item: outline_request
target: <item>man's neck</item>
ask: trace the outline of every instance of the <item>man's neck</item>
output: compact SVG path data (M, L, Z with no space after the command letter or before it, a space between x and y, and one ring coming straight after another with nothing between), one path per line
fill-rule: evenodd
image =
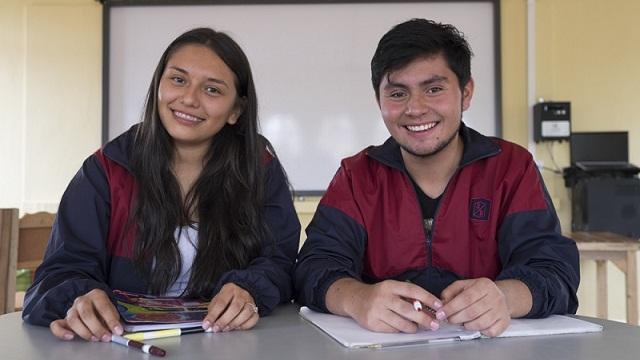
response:
M413 155L401 149L402 156L406 168L410 175L426 195L432 198L437 198L443 193L449 181L456 171L462 157L464 146L461 137L458 135L444 148L436 154L422 157Z

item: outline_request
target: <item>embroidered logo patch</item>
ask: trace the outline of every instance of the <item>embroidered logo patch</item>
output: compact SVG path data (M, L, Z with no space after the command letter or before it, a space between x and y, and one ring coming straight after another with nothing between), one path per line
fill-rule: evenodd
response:
M470 218L472 219L485 221L489 219L491 204L490 200L484 199L472 199L470 206Z

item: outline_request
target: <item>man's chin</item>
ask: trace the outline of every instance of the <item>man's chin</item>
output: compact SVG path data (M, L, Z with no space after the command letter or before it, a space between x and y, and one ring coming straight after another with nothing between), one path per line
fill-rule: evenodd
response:
M441 148L443 147L437 148L439 147L433 148L412 148L405 146L400 145L402 146L401 147L406 154L416 157L422 158L426 158L432 156L436 154L443 149Z

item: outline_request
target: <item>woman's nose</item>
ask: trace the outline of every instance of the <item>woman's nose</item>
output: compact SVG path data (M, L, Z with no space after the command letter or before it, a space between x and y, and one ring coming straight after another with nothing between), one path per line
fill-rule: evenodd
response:
M184 92L180 100L182 104L186 105L184 106L197 107L198 105L197 92L197 88L194 86L187 86L184 90Z

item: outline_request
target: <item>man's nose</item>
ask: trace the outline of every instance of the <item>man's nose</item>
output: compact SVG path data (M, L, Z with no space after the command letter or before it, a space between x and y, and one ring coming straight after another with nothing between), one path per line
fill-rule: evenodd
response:
M422 115L427 111L428 107L428 100L425 95L419 94L411 95L406 103L405 114L409 116L418 116Z

